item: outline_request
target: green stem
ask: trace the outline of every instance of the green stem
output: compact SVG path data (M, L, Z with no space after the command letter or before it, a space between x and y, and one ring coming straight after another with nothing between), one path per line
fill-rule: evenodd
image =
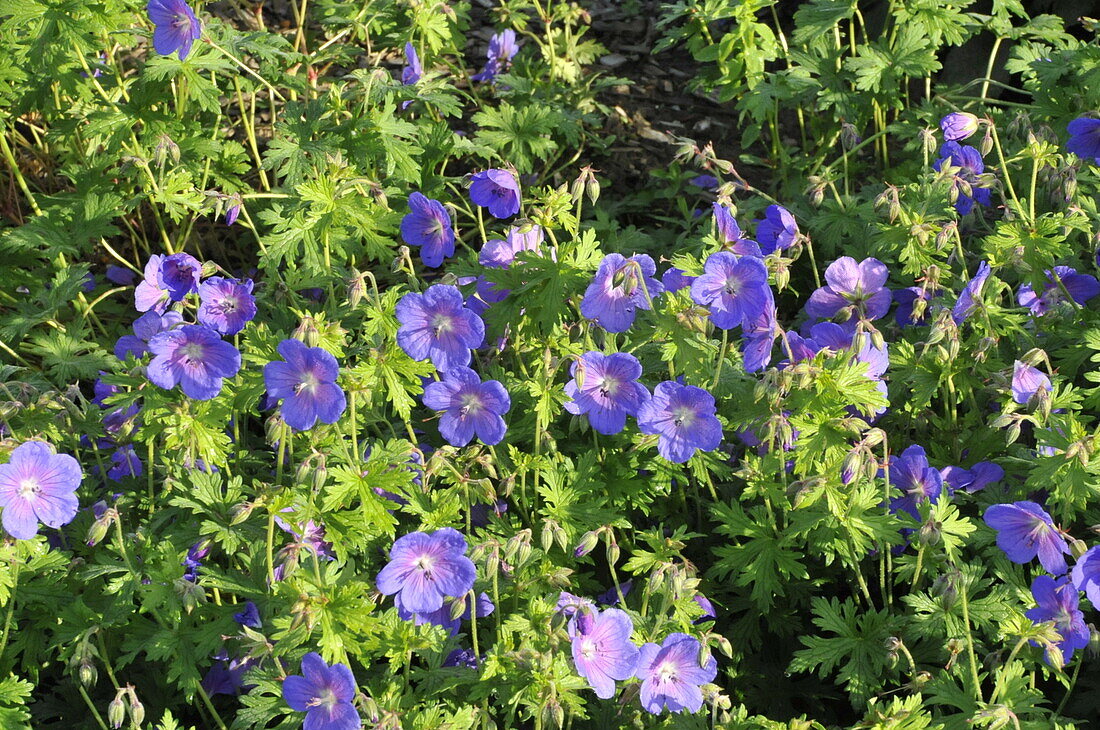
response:
M13 557L11 565L13 577L12 580L12 586L9 593L9 599L3 627L2 635L0 635L0 657L2 657L8 642L10 627L12 622L16 600L16 593L20 572L20 563Z
M995 39L987 63L984 81L981 90L981 99L986 99L988 92L990 81L999 47L1004 39L999 36Z
M1055 711L1054 716L1060 717L1076 685L1084 658L1079 655L1069 685L1063 698Z
M723 329L722 334L722 342L715 370L713 381L710 390L713 392L719 383L723 362L728 352L729 345L728 334L728 330Z
M983 702L980 677L978 671L970 618L968 591L966 583L966 577L960 574L959 581L959 595L963 613L964 627L966 635L968 659L972 682L975 696L979 703ZM1018 644L1012 655L1015 654L1020 645ZM1005 662L1007 667L1011 661L1011 656L1009 662Z
M220 52L239 66L244 71L262 83L269 91L272 95L285 103L286 99L269 82L253 70L237 57L208 38L204 36L203 40L212 47Z
M81 684L78 679L77 688L79 693L92 714L101 730L108 730L108 727L84 688L82 682Z
M1002 149L997 129L995 124L990 123L990 127L1002 174L1011 198L1015 205L1017 210L1022 213L1023 209L1016 194Z

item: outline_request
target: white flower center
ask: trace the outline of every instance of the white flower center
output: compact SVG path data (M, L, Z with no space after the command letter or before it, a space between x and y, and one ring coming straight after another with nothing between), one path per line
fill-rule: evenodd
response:
M581 654L586 659L591 659L596 653L596 644L591 639L585 638L581 644Z
M691 407L683 406L672 408L672 413L675 426L679 426L690 427L696 418L696 415Z
M32 479L27 479L20 482L18 489L18 495L25 500L32 500L36 498L41 489L36 480Z
M202 345L197 343L188 343L180 348L180 353L184 364L190 364L197 361L201 361L204 354L204 349Z
M677 680L678 672L677 668L674 662L666 661L660 664L657 669L656 674L660 682L674 682Z

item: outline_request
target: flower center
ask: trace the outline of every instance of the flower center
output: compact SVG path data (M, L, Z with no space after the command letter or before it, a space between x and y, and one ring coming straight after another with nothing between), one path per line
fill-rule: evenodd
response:
M423 555L416 559L414 566L417 569L421 570L429 580L432 578L432 572L434 565L434 560L431 556Z
M28 500L33 500L41 490L41 488L35 479L27 479L19 483L18 494L21 498Z
M171 25L178 31L183 31L189 28L190 24L190 20L186 14L178 13L175 17L175 19Z
M590 639L583 639L581 646L581 654L586 659L590 659L596 655L596 644Z
M239 307L239 302L234 298L230 297L226 297L219 302L218 307L222 314L229 315L235 313Z
M690 407L684 406L680 406L672 409L673 421L675 426L680 427L690 427L697 416Z
M315 392L320 382L315 373L311 372L306 372L301 375L301 380L295 388L295 393L298 394L304 392L311 393Z
M734 296L738 295L742 287L742 282L738 279L734 277L729 277L726 281L724 287L724 291L727 295Z
M184 365L190 365L202 360L204 353L204 349L201 344L192 342L184 345L180 348L180 354Z
M443 334L449 332L453 329L453 320L449 315L443 314L434 314L431 320L431 326L434 336L438 337Z
M324 707L330 710L334 705L338 703L338 699L331 688L326 687L318 692L319 693L308 701L307 706L314 707Z
M659 681L663 683L675 682L677 680L678 672L675 663L670 661L664 661L658 667L656 673Z
M470 415L475 415L483 408L483 404L478 393L467 393L460 396L460 412L463 416Z
M613 397L619 389L621 384L617 380L606 377L601 377L594 380L594 387L598 390L599 394L605 398Z

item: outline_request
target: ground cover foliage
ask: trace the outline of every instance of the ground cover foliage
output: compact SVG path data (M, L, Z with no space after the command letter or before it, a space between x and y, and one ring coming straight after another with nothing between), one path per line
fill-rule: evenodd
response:
M1098 237L1100 46L1088 10L1006 0L563 2L402 0L186 3L181 0L0 0L0 257L0 727L71 728L790 728L1089 728L1100 720L1100 536ZM652 85L641 60L679 70L679 87ZM633 88L645 98L646 127L624 125ZM635 38L604 31L613 21L647 29Z

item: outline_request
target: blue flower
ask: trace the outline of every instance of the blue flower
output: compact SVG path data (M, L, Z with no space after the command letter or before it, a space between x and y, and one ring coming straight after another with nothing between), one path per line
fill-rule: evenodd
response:
M217 333L201 325L184 325L178 328L155 335L149 342L149 349L155 355L147 368L148 378L153 384L166 389L173 389L178 383L186 396L199 400L210 400L220 392L223 378L232 377L241 369L241 355L237 349L220 338Z
M178 52L179 60L185 60L190 52L193 42L201 36L201 24L188 4L183 0L148 0L147 11L150 19L155 25L153 40L155 50L163 56Z
M703 665L699 663L702 647L698 639L683 633L671 633L662 644L646 643L640 649L637 663L636 676L641 680L640 700L644 709L653 714L660 714L666 709L677 714L686 710L692 713L698 712L704 703L700 685L712 682L717 674L717 661L710 656Z
M935 503L941 497L943 482L942 475L934 468L930 467L923 448L912 444L899 457L892 459L889 465L889 484L903 495L891 499L890 508L895 513L904 511L919 521L920 515L917 506L925 502Z
M278 345L278 351L285 361L274 361L266 364L263 372L265 383L269 397L283 400L280 412L285 422L297 431L305 431L311 429L317 421L328 424L336 423L347 407L345 392L335 383L340 369L335 358L321 347L309 348L297 339L285 339Z
M952 318L957 325L961 324L980 306L976 298L980 297L986 281L992 273L991 268L987 262L982 261L974 277L965 285L952 310Z
M979 118L973 114L965 112L952 112L943 117L940 122L940 127L946 141L957 142L972 136L979 128Z
M408 199L410 211L401 221L400 230L403 241L410 246L419 247L421 259L425 265L433 268L441 265L445 259L453 255L455 248L455 236L450 217L445 207L439 202L429 198L418 192L413 192Z
M1068 568L1064 555L1071 552L1067 543L1048 513L1032 501L1019 501L1012 504L999 504L989 507L984 514L984 521L997 532L997 544L1011 561L1020 564L1026 564L1037 557L1045 570L1054 575L1066 574Z
M442 528L431 534L414 532L397 539L390 550L390 561L377 576L376 585L383 595L396 595L395 602L399 610L423 614L439 610L443 605L445 597L462 597L472 589L476 576L475 564L466 556L467 544L465 538L454 528Z
M1069 123L1067 130L1070 136L1066 146L1068 151L1083 159L1091 158L1100 165L1100 119L1081 117Z
M397 334L397 343L410 358L420 361L430 359L438 370L445 372L455 367L468 365L471 360L471 349L480 346L484 340L484 323L476 313L465 307L460 291L455 286L435 284L422 293L408 293L396 304L395 313L400 325Z
M1013 400L1020 405L1025 405L1038 396L1049 394L1053 388L1048 376L1032 366L1027 365L1019 361L1014 361L1013 375L1011 385Z
M777 205L769 205L765 211L765 218L758 223L756 238L764 255L770 254L777 250L785 250L794 244L797 239L799 232L797 223L793 215L784 207Z
M442 380L429 383L424 391L423 400L425 406L443 412L440 421L440 432L451 445L458 447L465 446L476 436L486 445L494 445L503 440L506 430L503 416L510 408L511 403L509 395L500 382L493 380L482 382L477 373L467 367L454 367L445 373Z
M586 290L580 309L582 316L594 320L607 332L617 333L626 331L633 325L637 309L652 310L652 299L663 292L663 285L654 276L657 267L650 256L641 254L626 258L616 252L604 257L591 283Z
M499 219L508 218L520 212L521 193L518 181L511 171L503 169L490 169L476 173L471 176L469 192L471 201L478 206L487 208L491 215Z
M658 451L663 458L676 463L685 463L697 450L712 451L719 446L722 436L722 427L716 416L715 400L709 392L701 388L682 384L674 381L665 381L657 385L651 398L643 404L638 413L638 427L645 434L659 434Z
M843 322L851 319L854 314L861 314L863 318L870 320L878 319L886 314L892 300L891 292L885 286L889 273L887 267L877 259L869 258L857 263L853 258L844 256L830 264L825 273L826 285L813 292L805 306L806 312L812 317L819 319L831 319L844 312Z
M302 730L357 730L362 726L362 721L353 703L357 692L356 682L350 669L342 664L333 664L330 668L318 653L310 652L303 657L301 668L304 676L291 675L284 680L282 689L284 701L294 710L307 713Z
M749 256L762 256L762 250L759 244L746 236L740 227L729 208L720 203L715 202L712 207L713 214L716 226L721 237L726 243L730 244L729 248L734 254Z
M728 252L718 252L709 256L704 265L704 273L692 283L691 292L693 301L710 309L712 321L716 327L727 330L753 322L771 309L773 298L768 282L768 271L761 259L750 256L738 257Z
M198 314L198 321L223 335L237 335L256 315L257 309L254 296L252 295L253 283L249 278L241 281L214 276L201 283L198 288L200 303Z
M1077 588L1070 582L1064 579L1058 580L1046 575L1040 575L1032 582L1032 594L1038 604L1036 608L1025 611L1025 615L1035 623L1052 622L1063 640L1056 645L1062 652L1061 665L1067 664L1077 649L1083 649L1089 644L1090 631L1079 608L1079 596Z
M572 399L564 404L565 410L577 415L587 415L591 426L595 431L605 434L616 434L624 428L627 415L636 416L641 405L650 397L645 387L637 382L642 373L642 366L634 356L626 353L615 353L608 355L589 350L571 365L573 379L566 384L565 392Z
M953 141L947 141L940 148L941 157L932 165L938 173L946 164L957 169L956 178L965 182L971 187L971 196L959 191L955 206L959 215L963 216L970 212L975 201L986 207L992 204L990 189L983 187L979 176L984 173L984 163L980 151L971 146L959 144Z
M493 35L490 40L487 55L488 60L482 71L472 76L471 80L495 82L496 76L505 71L510 65L512 59L519 50L514 30L507 29L499 33Z
M1047 279L1040 294L1036 294L1031 284L1024 284L1018 291L1017 300L1020 305L1028 307L1032 315L1036 317L1043 316L1064 301L1063 287L1073 301L1080 305L1100 294L1100 284L1095 277L1087 274L1078 274L1074 268L1066 266L1057 266L1052 270L1045 271Z

